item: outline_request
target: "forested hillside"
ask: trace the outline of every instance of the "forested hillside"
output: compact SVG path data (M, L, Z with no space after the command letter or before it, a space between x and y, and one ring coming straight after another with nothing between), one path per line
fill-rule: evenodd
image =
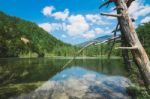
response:
M38 53L36 54L40 57L44 56L44 53L52 53L54 48L57 46L57 48L63 46L65 46L69 47L70 45L64 43L59 40L58 40L51 35L49 34L41 28L39 27L34 23L20 19L20 18L9 16L2 12L0 12L0 57L16 57L20 55L21 54L26 54L30 52L33 53Z

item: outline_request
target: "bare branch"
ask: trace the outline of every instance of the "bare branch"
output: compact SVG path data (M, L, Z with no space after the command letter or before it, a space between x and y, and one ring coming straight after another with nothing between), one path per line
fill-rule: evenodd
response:
M112 50L116 42L116 38L115 40L114 38L113 43L110 50L108 54L108 58L109 60L112 52ZM119 23L118 23L115 30L114 35L115 38L116 36L116 35L119 25Z
M95 45L103 44L104 43L114 40L114 39L117 40L121 38L120 36L116 36L118 37L113 37L109 39L105 40L101 42L96 42Z
M123 15L121 14L112 14L102 13L100 14L104 16L117 17L121 17Z
M116 30L116 29L111 32L114 33L120 31L120 27L119 29Z
M132 2L136 0L128 0L126 4L128 8L129 8Z
M132 46L134 47L118 47L114 49L120 49L127 50L138 49L138 47L136 46Z
M111 0L107 1L106 2L99 6L99 10L100 9L105 6L110 4L112 2L110 1Z
M112 10L122 9L124 9L120 6L117 6L117 7Z

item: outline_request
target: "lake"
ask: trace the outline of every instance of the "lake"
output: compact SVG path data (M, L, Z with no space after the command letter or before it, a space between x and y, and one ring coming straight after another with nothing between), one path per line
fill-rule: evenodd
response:
M124 67L123 63L121 59L111 59L111 60L95 58L80 58L76 59L64 69L62 69L63 65L70 59L66 58L10 58L8 59L0 59L0 83L1 81L0 90L0 99L8 99L6 98L15 99L130 99L130 97L126 92L126 86L127 88L131 84L130 80L126 77L126 71Z

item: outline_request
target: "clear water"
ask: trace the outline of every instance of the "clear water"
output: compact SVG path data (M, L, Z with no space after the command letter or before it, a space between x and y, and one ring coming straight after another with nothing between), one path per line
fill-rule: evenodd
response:
M125 77L126 73L126 72L121 59L112 59L108 61L107 59L77 59L71 63L68 67L62 70L62 66L69 60L67 59L62 59L64 58L59 59L49 58L36 58L28 59L13 58L9 59L0 59L0 81L2 82L0 86L0 98L4 98L4 99L8 98L29 99L124 99L131 98L127 95L126 91L126 87L130 85L131 83L129 79ZM39 83L40 81L40 84L36 84Z

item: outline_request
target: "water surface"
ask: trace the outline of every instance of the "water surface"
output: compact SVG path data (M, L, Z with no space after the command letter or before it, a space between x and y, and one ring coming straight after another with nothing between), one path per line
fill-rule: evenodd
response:
M120 99L125 98L123 99L129 98L129 97L126 92L125 87L126 87L130 84L130 80L125 77L126 72L122 62L121 59L112 59L109 61L105 59L77 59L70 64L67 68L63 69L62 70L62 66L68 61L68 59L40 58L24 59L16 58L13 58L9 59L0 59L0 71L1 75L0 80L2 82L0 90L0 94L1 98L22 98L26 99L28 98L39 99L44 98L49 99L53 98L54 99L58 99L62 97L65 99L91 99L89 98L98 99L102 99L106 98L111 99Z

